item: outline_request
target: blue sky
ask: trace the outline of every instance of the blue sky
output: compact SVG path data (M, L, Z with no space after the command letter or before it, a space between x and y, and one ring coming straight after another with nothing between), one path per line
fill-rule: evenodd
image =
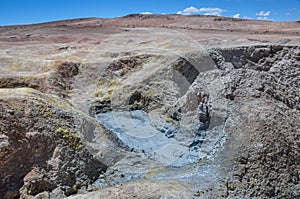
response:
M0 0L0 25L24 24L35 23L72 18L87 17L104 17L106 18L122 16L132 13L139 13L148 12L158 14L212 14L224 16L257 19L265 19L277 21L285 21L300 20L300 0L126 0L42 0Z

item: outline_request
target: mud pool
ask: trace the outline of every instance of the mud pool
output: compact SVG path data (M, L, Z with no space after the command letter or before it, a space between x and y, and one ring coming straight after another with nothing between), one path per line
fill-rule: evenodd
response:
M143 153L147 154L160 163L165 165L178 167L195 163L207 156L214 147L215 143L214 139L219 138L219 134L223 132L221 128L223 121L217 118L217 123L212 120L212 126L220 125L216 127L211 127L208 129L210 132L210 136L214 136L216 138L206 141L207 134L206 130L200 130L199 128L191 142L187 143L181 142L176 139L178 134L180 134L180 126L167 122L163 119L149 114L141 110L137 110L133 111L114 111L98 114L96 117L98 121L117 136L117 137L130 151L138 153Z

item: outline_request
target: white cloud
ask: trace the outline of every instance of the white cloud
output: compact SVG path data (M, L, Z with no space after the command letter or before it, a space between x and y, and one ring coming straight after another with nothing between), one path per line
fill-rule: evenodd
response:
M153 14L150 12L141 12L143 13L139 13L142 14Z
M240 14L238 13L234 15L233 14L233 18L240 18Z
M268 20L268 17L257 17L258 20Z
M190 7L183 9L185 10L179 11L178 10L177 14L185 15L196 14L211 15L215 15L219 16L224 12L225 12L227 11L220 8L198 8L198 9L192 6Z
M269 11L261 11L258 13L256 13L256 16L259 17L269 17L271 12Z
M268 20L269 15L270 17L271 12L269 11L261 11L257 13L256 12L257 19L262 20Z
M201 8L200 7L199 12L204 12L204 15L216 15L218 16L222 14L222 12L224 12L226 11L219 8Z
M192 6L191 7L185 8L183 11L183 13L195 13L199 12L198 9Z

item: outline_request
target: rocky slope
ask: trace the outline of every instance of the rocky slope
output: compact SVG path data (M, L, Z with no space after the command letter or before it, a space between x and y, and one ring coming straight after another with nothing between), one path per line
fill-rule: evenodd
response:
M298 22L272 22L244 20L207 16L147 15L131 15L113 19L78 19L24 26L0 27L0 163L0 198L218 198L300 198L299 176L300 166L299 116L300 106L300 54L299 41L300 27Z

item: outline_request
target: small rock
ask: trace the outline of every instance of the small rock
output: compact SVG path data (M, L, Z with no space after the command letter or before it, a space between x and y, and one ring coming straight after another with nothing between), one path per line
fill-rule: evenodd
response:
M15 111L11 109L7 110L7 111L10 115L14 115L14 113Z

